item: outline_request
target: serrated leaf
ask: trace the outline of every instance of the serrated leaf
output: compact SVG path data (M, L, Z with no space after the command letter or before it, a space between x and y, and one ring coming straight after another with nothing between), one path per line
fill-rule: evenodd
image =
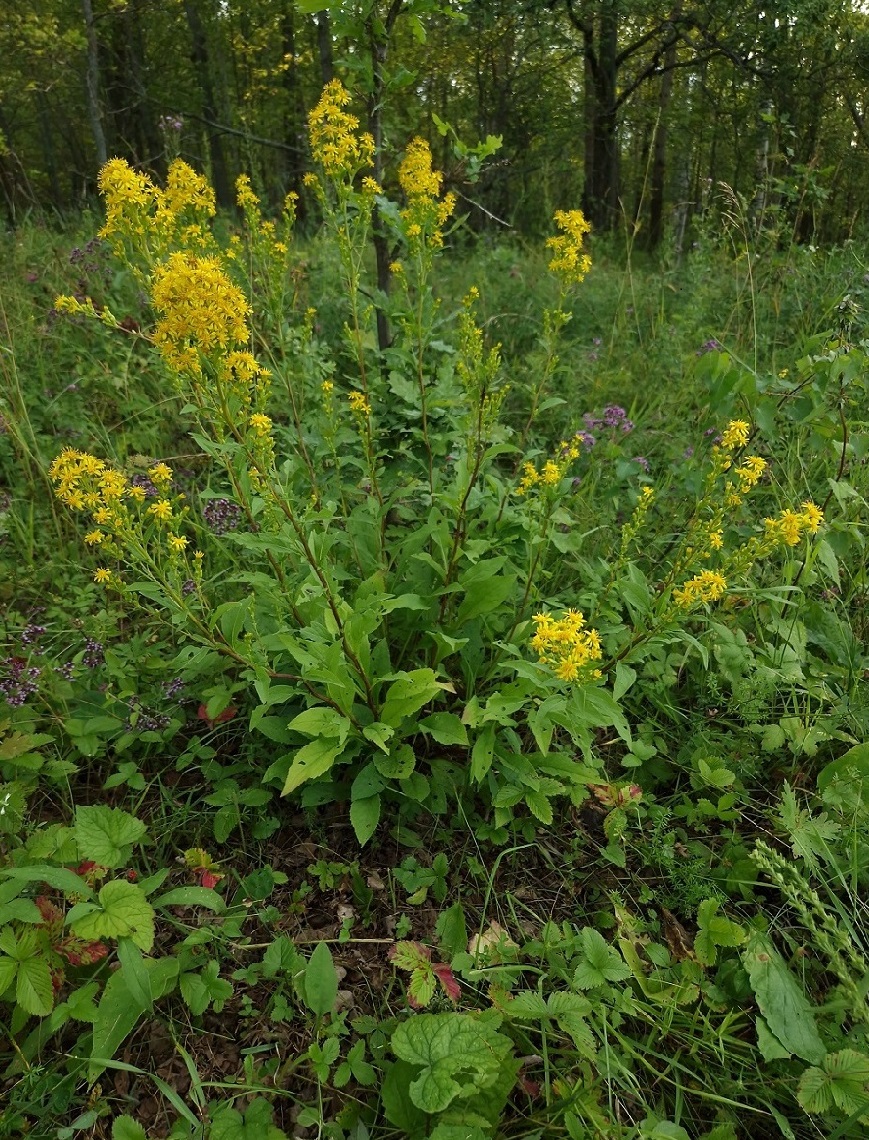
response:
M26 1013L38 1016L47 1016L53 1008L53 991L50 968L45 958L35 955L19 961L16 979L16 1002Z
M133 846L142 841L146 833L145 823L123 810L100 805L76 808L74 833L81 858L93 861L112 870L123 866L129 861Z
M759 1008L771 1032L788 1051L811 1063L818 1063L827 1052L817 1030L813 1008L798 983L769 939L758 932L753 932L741 957Z
M430 962L427 969L416 969L412 972L407 992L409 1002L414 1009L424 1009L429 1005L434 995L436 987L436 981Z
M123 1115L115 1118L112 1124L112 1140L147 1140L147 1136L142 1126L131 1117L126 1115Z
M389 958L397 968L409 971L429 965L431 958L431 951L421 943L412 941L401 941L390 947Z
M129 937L144 952L150 952L154 942L154 910L139 886L124 880L115 880L106 884L99 890L97 907L71 923L74 934L86 941L113 938Z
M532 789L525 789L524 796L525 803L535 818L545 825L550 825L553 820L553 812L551 802L547 797L540 792Z
M580 990L592 989L605 984L624 980L631 976L631 971L615 948L609 945L598 930L586 926L581 933L584 958L575 971L573 983Z

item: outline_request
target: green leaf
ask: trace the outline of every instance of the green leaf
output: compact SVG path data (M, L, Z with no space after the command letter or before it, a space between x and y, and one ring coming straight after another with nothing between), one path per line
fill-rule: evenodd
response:
M632 685L636 680L638 675L636 670L620 661L616 666L615 675L615 681L613 687L613 699L618 703Z
M112 869L121 867L129 862L133 846L141 841L146 833L146 825L140 820L123 810L100 805L76 808L74 833L82 859L89 859L102 866Z
M756 1019L757 1043L758 1049L765 1061L769 1062L774 1060L785 1059L791 1056L790 1052L782 1046L778 1040L774 1037L762 1016L758 1015Z
M18 962L16 982L16 999L18 1006L27 1013L38 1016L47 1016L53 1008L53 991L50 967L45 959L36 954Z
M573 983L579 990L587 990L613 982L621 981L631 976L631 971L615 948L609 945L598 931L590 927L584 927L581 933L584 959L577 968L574 975Z
M315 739L297 751L285 780L281 794L286 795L293 791L306 781L327 774L344 745L339 741L332 739Z
M8 956L2 956L0 959L0 996L2 996L15 980L17 972L18 966L17 960Z
M350 721L334 708L326 706L319 706L305 710L288 723L288 729L307 735L318 738L324 737L337 739L342 742L346 739L351 726Z
M381 796L377 794L363 798L352 800L350 807L350 819L358 842L362 847L369 840L376 830L380 818L381 808Z
M608 691L602 688L586 685L574 689L568 704L568 712L567 727L604 727L613 726L621 738L630 746L631 740L630 730L626 719L618 703Z
M501 1066L511 1052L511 1041L496 1030L499 1019L452 1013L439 1014L420 1014L399 1025L392 1035L391 1046L397 1057L418 1067L419 1075L409 1085L410 1098L415 1106L430 1114L443 1111L456 1099L468 1097L496 1082Z
M549 826L553 821L553 812L551 802L548 797L539 792L526 787L524 794L524 801L534 817L542 823Z
M65 894L74 894L84 898L93 898L93 891L83 878L66 868L43 864L27 867L12 867L0 871L0 877L4 877L27 881L43 882L47 885L61 891Z
M489 771L493 762L496 727L494 723L486 723L475 740L471 755L470 775L475 783L480 784Z
M144 1128L131 1117L127 1115L123 1115L115 1118L112 1124L112 1140L148 1140Z
M405 718L414 714L436 697L445 686L436 680L435 674L432 669L424 668L408 672L400 673L387 691L385 700L381 710L380 718L383 723L397 728Z
M845 1049L835 1053L827 1054L820 1068L813 1067L806 1070L801 1077L797 1094L798 1101L805 1111L815 1114L827 1113L834 1107L844 1114L849 1115L869 1112L869 1057L852 1049Z
M825 1055L826 1051L817 1030L813 1008L798 983L769 939L758 932L753 932L741 957L759 1008L771 1032L788 1051L812 1063L818 1063Z
M97 908L71 922L72 928L77 936L87 941L109 938L129 937L144 952L150 952L154 941L154 910L139 886L124 880L115 880L106 884L99 892Z
M741 945L745 940L745 933L739 925L716 913L720 904L718 899L707 899L700 903L697 916L698 932L694 944L694 950L698 960L703 966L713 966L717 958L717 948Z
M322 1016L333 1010L338 993L338 978L333 959L328 946L325 942L320 942L309 958L304 975L304 988L306 1003L315 1015Z
M117 971L109 977L98 1006L93 1028L92 1049L87 1079L92 1083L97 1079L146 1010L136 1000L130 991L123 971ZM175 957L154 960L145 960L144 964L150 975L150 986L154 1001L158 1000L173 989L180 965Z
M219 963L212 958L200 972L187 972L180 975L179 986L183 999L194 1015L201 1016L213 1002L215 1012L221 1012L226 1001L232 996L233 990L231 983L219 977Z
M458 716L452 713L435 713L420 721L420 727L429 733L437 743L445 746L468 745L467 729Z
M436 933L442 948L450 958L458 953L466 951L468 943L468 939L465 916L460 902L456 902L438 916L436 927Z
M211 888L195 886L189 886L171 889L153 900L153 906L158 909L162 909L172 906L203 907L217 913L221 913L226 910L226 904L220 894Z

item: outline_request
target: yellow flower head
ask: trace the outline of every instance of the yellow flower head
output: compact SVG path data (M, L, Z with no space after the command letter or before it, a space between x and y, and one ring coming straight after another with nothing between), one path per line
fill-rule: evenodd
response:
M131 225L145 212L149 211L156 200L158 191L148 176L137 172L124 160L116 158L108 161L102 168L98 177L98 186L105 198L107 216L106 221L100 232L100 236L108 236Z
M163 205L174 215L179 215L188 209L199 210L209 217L213 216L216 211L214 191L207 180L182 160L176 159L171 164L168 171L165 189L162 198Z
M170 483L172 479L172 469L165 464L161 462L149 468L148 474L153 483L158 486Z
M175 535L170 535L167 540L168 545L173 553L182 553L190 541L187 537Z
M720 446L726 450L732 450L736 448L745 446L748 442L750 426L747 422L738 420L731 420L722 435Z
M676 589L673 594L674 601L679 609L688 610L699 604L716 601L722 597L726 591L727 586L726 579L719 572L706 570L695 576Z
M84 540L87 545L98 545L102 543L105 537L99 529L95 529L85 535L85 539Z
M249 418L249 424L257 436L261 438L268 436L272 428L272 420L267 415L256 413Z
M591 266L591 259L582 246L584 238L590 231L591 227L581 210L576 209L569 211L557 210L554 217L556 225L562 232L549 238L545 245L555 253L549 264L550 270L560 276L566 285L578 284L584 279Z
M101 567L96 569L93 575L93 581L98 584L107 584L111 582L113 578L113 575L111 569Z
M172 518L173 514L171 504L167 499L163 498L158 500L149 506L148 512L160 521L167 521Z

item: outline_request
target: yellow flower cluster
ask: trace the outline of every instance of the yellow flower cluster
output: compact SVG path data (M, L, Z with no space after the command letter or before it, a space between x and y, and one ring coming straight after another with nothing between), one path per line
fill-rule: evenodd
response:
M362 392L354 390L349 393L348 399L352 413L366 417L371 415L371 406L369 400Z
M263 438L270 436L272 426L272 420L267 415L256 413L249 418L249 425L258 437Z
M249 305L242 291L231 282L217 258L175 253L154 269L151 299L160 315L155 328L154 341L174 369L196 373L200 371L198 352L207 354L217 349L223 350L248 341L247 320Z
M591 259L583 246L584 236L590 232L591 227L581 210L576 209L569 211L556 211L554 218L557 227L563 232L548 239L545 245L555 253L549 265L551 271L561 276L566 285L578 284L583 280L591 267Z
M157 190L149 176L137 172L123 159L116 158L108 161L102 168L98 177L98 187L105 197L107 214L106 221L100 232L100 236L106 237L130 227L141 226L141 214L152 207L157 199Z
M580 454L579 440L574 439L568 442L562 441L555 457L547 460L539 471L533 463L528 461L523 464L523 476L514 493L520 497L525 495L535 486L555 487L559 485L570 465Z
M259 208L259 199L252 190L249 176L245 174L240 174L236 180L236 200L240 209L244 210L249 209L257 211Z
M705 570L690 579L674 590L673 599L677 607L681 610L689 610L700 604L719 600L725 594L727 583L723 575L715 571Z
M805 533L816 534L823 519L823 512L812 501L807 501L802 504L802 511L796 512L789 509L783 510L777 519L765 519L766 535L788 546L796 546Z
M746 446L748 442L750 426L746 421L734 420L729 422L727 427L723 433L720 443L720 447L725 450L733 450L736 448Z
M431 152L428 142L416 136L409 144L404 158L399 168L399 182L409 204L401 216L405 223L405 230L411 249L417 251L427 242L432 249L443 247L442 228L454 211L456 203L456 194L449 193L440 201L438 197L443 179L442 173L433 169Z
M171 553L181 553L190 540L174 533L174 524L178 518L167 495L172 479L172 469L163 462L151 465L146 474L161 495L145 509L144 516L130 512L130 504L139 509L148 496L144 486L131 483L125 475L91 454L67 447L52 462L49 472L58 499L75 511L88 511L95 526L84 537L85 544L110 557L121 557L124 547L141 549L141 523L147 515L162 524L170 524L167 545ZM94 582L117 585L118 578L111 570L100 568L94 573Z
M545 612L535 615L533 619L536 628L530 646L537 652L540 662L551 667L556 677L565 681L591 681L601 677L600 671L593 667L593 662L600 660L602 653L599 635L596 631L585 627L584 614L575 610L568 610L562 619L557 619Z
M309 134L312 155L329 177L340 178L353 175L360 169L371 165L374 152L374 140L369 133L357 134L359 119L343 109L350 104L351 96L338 79L334 79L324 87L320 100L308 116Z
M112 159L99 171L98 186L105 198L107 218L99 234L111 240L131 236L152 239L155 231L165 248L174 237L180 237L187 244L208 245L209 237L199 224L191 221L191 217L207 218L215 214L215 195L208 181L180 159L173 160L168 171L165 190L159 189L147 175L137 172L124 159ZM180 229L182 221L189 223Z

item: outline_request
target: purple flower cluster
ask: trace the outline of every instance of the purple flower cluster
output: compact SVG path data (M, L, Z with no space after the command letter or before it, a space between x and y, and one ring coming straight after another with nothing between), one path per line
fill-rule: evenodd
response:
M617 429L626 434L633 430L635 425L627 416L625 409L619 406L610 404L605 407L601 417L597 417L590 413L585 414L583 418L588 434L600 429Z
M55 673L60 677L65 680L71 681L74 678L75 666L73 662L70 661L55 667Z
M128 705L129 712L124 724L124 728L126 732L142 733L150 731L161 732L171 723L168 715L151 712L142 705L138 698L134 696L129 700Z
M158 121L158 125L161 130L167 132L179 132L183 129L184 123L183 118L179 115L162 115Z
M84 247L76 247L69 253L69 263L73 265L81 265L86 272L91 270L97 267L93 259L104 251L101 241L97 236L88 241Z
M176 678L168 682L164 682L163 691L166 700L176 698L180 700L179 695L186 685L182 678Z
M26 659L15 656L10 656L0 661L0 692L11 707L21 707L30 696L37 691L41 671L38 667L29 665Z
M634 456L632 462L637 464L648 474L650 469L650 465L648 459L642 456Z
M196 582L192 579L187 579L182 583L181 591L183 596L188 596L196 592Z
M695 352L698 357L706 354L710 352L718 352L722 351L722 345L714 338L710 338Z
M20 641L23 646L31 646L34 653L40 653L44 651L37 644L46 631L45 627L31 621L24 629L21 634Z
M82 661L83 665L89 669L94 669L102 666L105 662L105 655L104 646L99 642L93 639L87 638L85 646L85 652Z
M234 530L240 525L242 510L239 505L225 498L217 498L207 501L203 508L203 518L214 534L221 535Z

